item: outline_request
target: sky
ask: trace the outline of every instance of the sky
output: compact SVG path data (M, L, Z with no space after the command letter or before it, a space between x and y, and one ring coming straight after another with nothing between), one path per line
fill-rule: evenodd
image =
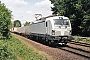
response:
M51 7L53 7L53 6L49 0L0 0L1 2L5 4L7 8L9 8L12 12L13 17L12 15L13 19L12 21L16 20L20 20L23 25L27 20L27 22L31 22L35 21L35 14L42 14L43 17L48 16L52 14Z

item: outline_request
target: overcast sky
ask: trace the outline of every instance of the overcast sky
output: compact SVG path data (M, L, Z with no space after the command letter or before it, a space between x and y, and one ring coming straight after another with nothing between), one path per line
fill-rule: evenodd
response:
M52 14L51 8L52 4L51 3L49 0L0 0L1 2L5 4L7 8L9 8L12 12L12 13L14 20L18 20L17 19L21 21L22 24L26 22L26 21L30 22L35 21L35 14L42 14L42 16L47 16Z

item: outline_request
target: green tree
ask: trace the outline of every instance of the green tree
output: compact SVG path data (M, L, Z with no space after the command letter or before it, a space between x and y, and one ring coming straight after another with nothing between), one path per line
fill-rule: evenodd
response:
M90 36L90 16L89 18L90 14L90 8L89 10L90 4L90 0L50 0L54 6L54 7L51 8L53 12L54 15L56 13L57 14L66 16L70 18L72 25L72 29L73 35L77 35L86 36Z
M14 23L14 27L21 27L21 22L19 20L15 20Z
M3 38L7 39L10 38L10 32L9 32L11 25L11 20L12 16L11 11L7 8L6 7L4 3L1 3L1 0L0 2L0 39Z
M26 21L24 25L25 26L29 26L30 24L31 23Z
M53 12L53 14L64 15L65 11L65 8L63 8L64 4L63 0L50 0L51 2L54 6L55 7L51 7L51 9Z

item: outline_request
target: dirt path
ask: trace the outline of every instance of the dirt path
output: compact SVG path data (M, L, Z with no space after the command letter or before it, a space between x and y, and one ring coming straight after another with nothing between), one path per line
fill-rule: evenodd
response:
M90 47L85 47L83 46L83 47L80 47L80 49L83 49L79 51L78 54L76 50L78 50L77 48L79 48L79 46L77 46L73 44L73 45L69 44L69 43L67 44L68 46L65 46L65 47L59 47L59 48L50 47L15 34L12 35L17 36L19 38L31 44L37 49L43 52L44 52L49 55L50 57L53 57L50 60L90 60L89 52L90 52ZM79 54L80 53L80 51L88 52L88 56L86 55L85 56L83 55L84 53L82 52L82 54ZM73 47L74 50L69 50L68 48L70 48ZM85 48L84 50L83 48ZM87 51L86 49L88 49ZM69 47L67 48L67 47ZM75 51L74 51L75 50ZM86 54L86 53L85 53Z

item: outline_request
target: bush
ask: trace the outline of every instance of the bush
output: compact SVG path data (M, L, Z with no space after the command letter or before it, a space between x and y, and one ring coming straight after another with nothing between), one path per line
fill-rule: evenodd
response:
M14 56L7 50L7 46L1 45L0 46L0 60L12 60L12 59L16 60L15 56Z
M12 19L11 11L7 8L6 7L3 2L2 4L0 0L0 35L1 37L0 38L5 38L6 39L10 38L10 32L9 32L11 25L11 17Z

